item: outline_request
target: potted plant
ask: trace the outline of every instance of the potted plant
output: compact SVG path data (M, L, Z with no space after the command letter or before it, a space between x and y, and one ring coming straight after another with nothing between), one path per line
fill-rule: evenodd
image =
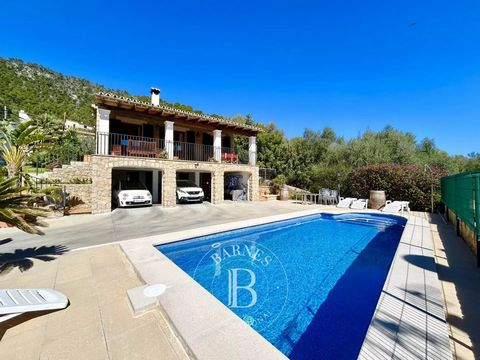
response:
M279 175L272 181L272 185L275 193L280 195L280 200L284 201L288 200L288 191L286 187L285 188L286 182L286 177L283 175Z

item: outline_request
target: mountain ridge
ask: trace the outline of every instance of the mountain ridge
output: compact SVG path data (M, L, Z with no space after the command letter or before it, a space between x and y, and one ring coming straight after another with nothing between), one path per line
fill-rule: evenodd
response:
M68 119L78 121L88 125L94 125L95 121L91 106L95 102L94 95L100 92L109 93L148 102L150 97L134 95L125 90L113 89L80 77L70 75L66 75L39 64L24 61L17 58L6 58L0 57L0 103L1 107L7 106L10 118L15 118L20 110L25 110L28 114L37 115L48 114L62 119L65 114ZM203 114L203 112L192 108L191 106L179 103L170 103L161 99L161 104L183 110L192 111Z

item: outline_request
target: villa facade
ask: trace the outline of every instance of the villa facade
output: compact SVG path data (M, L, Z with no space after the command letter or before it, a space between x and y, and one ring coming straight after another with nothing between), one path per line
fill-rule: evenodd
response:
M176 206L176 179L191 180L203 188L207 200L214 204L218 204L230 198L228 182L236 182L235 186L244 189L249 201L259 200L259 170L256 164L257 153L256 144L256 135L261 130L257 127L161 105L159 99L159 89L151 88L151 103L104 93L97 94L95 103L96 119L96 150L88 162L74 164L68 169L58 169L56 177L69 178L89 176L92 180L90 202L92 213L102 213L112 211L112 191L117 182L131 180L143 182L152 194L153 202L166 207ZM234 136L246 136L249 140L248 162L245 158L244 163L235 150Z

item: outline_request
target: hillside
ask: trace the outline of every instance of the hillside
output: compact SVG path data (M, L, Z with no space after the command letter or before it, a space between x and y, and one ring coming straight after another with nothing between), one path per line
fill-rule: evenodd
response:
M47 113L62 118L66 111L67 118L94 125L91 106L94 101L94 94L100 92L107 92L139 99L143 101L149 101L147 96L135 96L123 90L111 89L84 79L72 76L67 76L37 64L25 62L19 59L6 59L0 57L0 104L2 108L5 104L14 118L21 108L30 114L38 115ZM197 111L186 105L162 101L163 104L191 111Z

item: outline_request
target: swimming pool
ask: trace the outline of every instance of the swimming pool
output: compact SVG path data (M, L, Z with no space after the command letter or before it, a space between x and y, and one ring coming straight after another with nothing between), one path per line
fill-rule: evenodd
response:
M339 215L324 214L309 216L162 245L158 249L283 353L293 359L323 358L328 359L353 359L357 357L372 316L405 224L406 220L400 217L377 214L361 214L351 213Z

